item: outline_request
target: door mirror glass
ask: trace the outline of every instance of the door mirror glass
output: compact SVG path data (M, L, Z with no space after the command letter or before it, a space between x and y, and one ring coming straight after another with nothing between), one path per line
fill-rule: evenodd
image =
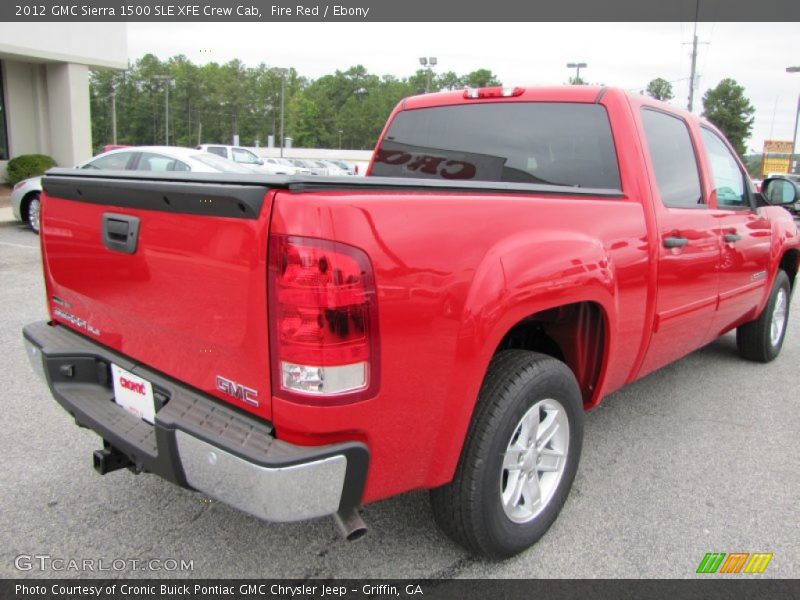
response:
M781 178L771 178L765 180L762 185L762 194L766 202L771 205L790 205L797 201L800 195L797 184L787 179Z

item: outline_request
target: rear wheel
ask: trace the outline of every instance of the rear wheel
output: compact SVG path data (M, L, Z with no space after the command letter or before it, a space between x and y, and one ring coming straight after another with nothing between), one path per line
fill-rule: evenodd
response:
M40 194L36 192L27 203L26 216L26 220L31 230L38 234L40 230L40 223L41 205Z
M749 360L766 363L777 357L782 347L788 321L790 295L791 289L788 277L783 270L779 270L777 274L767 303L759 317L753 321L744 324L738 328L736 334L737 346L741 356Z
M527 351L514 350L501 352L493 359L481 390L475 414L454 479L451 483L431 491L431 499L436 522L451 538L475 553L497 558L512 556L536 542L555 520L565 501L576 472L581 450L583 429L583 411L581 394L573 374L565 364L551 357Z

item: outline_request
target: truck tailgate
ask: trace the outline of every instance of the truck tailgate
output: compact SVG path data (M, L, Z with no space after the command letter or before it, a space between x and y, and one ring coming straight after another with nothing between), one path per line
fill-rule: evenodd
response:
M45 179L41 233L49 309L54 320L164 374L265 418L271 418L266 281L268 225L273 195L266 185L243 185L155 180L50 176Z

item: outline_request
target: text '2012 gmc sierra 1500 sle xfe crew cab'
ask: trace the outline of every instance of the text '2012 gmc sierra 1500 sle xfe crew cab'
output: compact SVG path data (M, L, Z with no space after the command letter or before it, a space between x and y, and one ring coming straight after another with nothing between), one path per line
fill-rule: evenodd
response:
M101 474L120 468L152 473L269 521L291 521L333 515L347 536L364 532L357 507L411 490L429 488L435 519L448 535L475 553L504 558L527 548L546 532L566 500L581 454L583 415L609 393L733 330L743 357L764 363L779 355L800 258L797 226L781 206L796 195L780 180L767 181L757 195L735 152L716 128L686 112L644 97L604 88L578 86L561 88L488 88L410 97L395 108L377 144L368 177L356 179L51 170L44 179L41 243L50 321L28 325L23 332L30 359L66 411L104 440L93 461Z

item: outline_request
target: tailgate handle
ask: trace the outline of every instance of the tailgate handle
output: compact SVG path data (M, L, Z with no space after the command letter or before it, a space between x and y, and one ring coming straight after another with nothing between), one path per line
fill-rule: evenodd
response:
M140 219L137 217L111 213L105 213L102 217L102 238L104 246L110 250L130 254L135 253L137 248L139 227Z

